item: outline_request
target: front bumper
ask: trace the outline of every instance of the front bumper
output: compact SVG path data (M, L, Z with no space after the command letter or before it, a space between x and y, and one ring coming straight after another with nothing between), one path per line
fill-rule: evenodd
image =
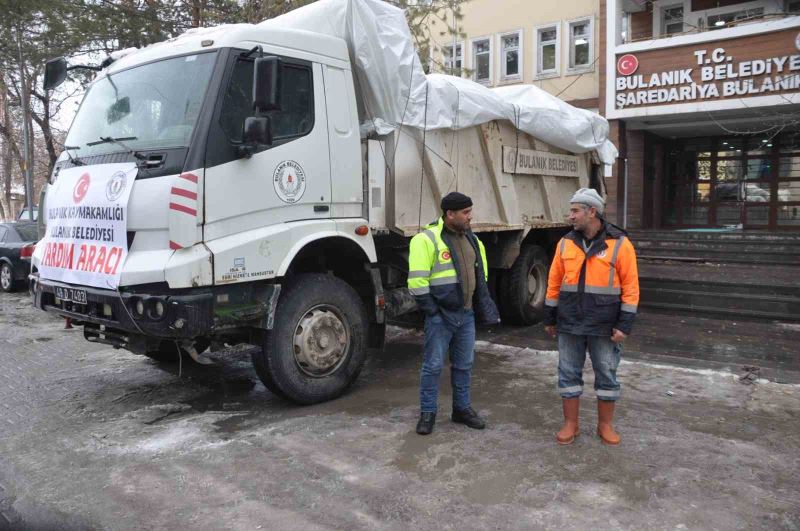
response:
M84 286L76 286L47 279L40 279L37 273L28 277L34 305L39 309L70 318L77 324L84 324L87 336L101 332L105 335L134 335L173 340L187 340L210 334L214 325L214 296L211 292L173 295L130 293ZM59 300L56 296L56 287L86 290L86 304ZM157 301L161 303L164 313L159 316L155 310ZM139 301L145 310L141 315L136 311Z

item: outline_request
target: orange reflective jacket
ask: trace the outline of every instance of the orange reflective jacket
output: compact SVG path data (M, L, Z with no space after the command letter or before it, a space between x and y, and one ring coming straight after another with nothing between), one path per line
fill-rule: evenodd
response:
M614 327L626 334L630 333L639 302L638 272L635 251L625 232L614 225L605 223L600 236L594 240L588 250L584 248L583 235L573 230L562 238L558 244L549 274L546 302L545 324L557 324L559 331L579 335L611 335Z

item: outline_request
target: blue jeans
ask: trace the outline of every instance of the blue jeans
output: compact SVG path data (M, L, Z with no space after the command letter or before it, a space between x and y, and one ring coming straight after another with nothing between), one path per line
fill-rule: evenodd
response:
M423 361L421 370L420 393L421 412L437 412L439 379L444 365L445 356L449 350L451 365L451 383L453 390L453 409L462 410L471 406L470 389L471 374L474 358L475 330L475 320L473 311L465 309L460 314L451 311L446 319L441 312L431 317L426 317Z
M583 390L583 383L582 373L587 350L590 356L595 376L594 389L599 400L616 401L620 395L620 386L617 380L616 373L621 357L621 347L612 341L609 337L576 335L559 332L558 337L559 360L558 369L558 390L562 398L570 398L579 397Z

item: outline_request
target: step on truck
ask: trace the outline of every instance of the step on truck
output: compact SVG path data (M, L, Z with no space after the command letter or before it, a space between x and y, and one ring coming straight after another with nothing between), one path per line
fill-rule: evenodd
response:
M438 215L441 196L454 189L474 197L473 229L487 246L492 288L506 323L535 324L544 304L548 265L565 225L570 195L600 175L595 153L571 153L534 138L506 120L492 120L472 127L427 130L401 125L388 134L364 131L364 107L359 98L347 43L338 37L276 27L237 25L195 32L127 54L106 65L87 90L40 205L46 235L35 251L30 288L36 307L68 318L83 327L85 338L163 361L198 360L210 345L246 343L262 347L251 355L257 374L271 392L304 405L338 397L358 376L370 347L381 347L387 320L417 310L406 286L409 239ZM66 78L67 62L59 58L46 64L46 86L51 89Z

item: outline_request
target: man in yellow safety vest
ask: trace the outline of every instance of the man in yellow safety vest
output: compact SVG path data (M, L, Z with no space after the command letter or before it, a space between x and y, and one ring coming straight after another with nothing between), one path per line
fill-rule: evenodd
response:
M442 199L441 206L443 215L410 241L408 286L425 318L425 335L420 387L421 414L416 430L421 436L432 433L437 411L438 384L446 352L450 353L453 400L452 421L477 429L485 429L485 422L472 408L470 394L471 372L474 358L475 322L499 323L498 309L490 297L487 284L488 270L485 247L470 229L473 202L469 197L458 192L451 192Z

